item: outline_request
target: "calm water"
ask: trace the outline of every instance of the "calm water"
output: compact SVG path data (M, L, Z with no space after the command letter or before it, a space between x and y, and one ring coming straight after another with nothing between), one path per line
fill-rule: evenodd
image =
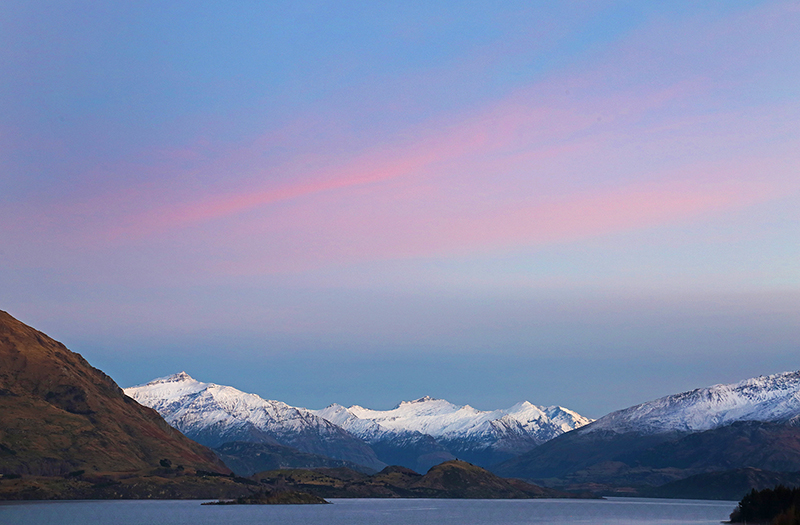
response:
M108 501L26 502L0 503L0 525L25 524L92 525L96 524L133 525L167 524L182 525L248 525L252 524L313 525L389 524L393 525L456 524L474 525L483 524L646 524L650 525L707 524L717 525L728 517L736 502L623 498L611 498L607 500L447 500L333 499L333 505L286 506L201 506L199 501Z

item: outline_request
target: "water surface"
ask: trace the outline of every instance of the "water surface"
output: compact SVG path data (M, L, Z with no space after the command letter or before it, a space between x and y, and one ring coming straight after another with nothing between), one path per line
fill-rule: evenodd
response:
M606 500L452 500L428 499L332 499L333 505L201 506L199 501L69 501L47 502L5 502L0 505L0 524L121 525L167 524L174 525L252 525L256 524L305 525L342 525L365 524L408 525L440 525L449 524L470 525L563 524L668 525L717 524L727 519L737 502L627 498L610 498Z

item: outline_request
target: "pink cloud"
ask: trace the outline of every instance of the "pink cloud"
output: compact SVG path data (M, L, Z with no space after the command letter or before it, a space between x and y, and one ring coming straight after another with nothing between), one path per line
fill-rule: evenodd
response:
M413 140L363 151L352 158L307 154L273 169L288 174L281 183L263 183L251 190L206 196L171 206L159 205L150 210L121 215L101 237L123 243L129 240L178 237L224 248L211 264L233 273L297 272L330 264L348 264L366 260L448 255L525 245L573 241L600 235L685 221L771 199L785 186L787 152L777 152L769 165L770 151L746 159L741 155L727 162L700 160L688 152L672 167L653 165L643 169L634 156L665 151L674 130L691 139L696 148L714 151L720 143L736 143L741 132L728 124L741 122L743 115L727 115L720 119L682 115L642 125L641 116L661 107L667 100L693 92L695 85L680 84L626 99L624 113L599 124L594 113L537 100L528 92L520 92L479 114L423 127ZM258 148L276 134L252 147L215 161L208 169L224 173L227 165L245 170L245 180L270 180L269 173L258 176ZM601 100L597 107L623 105L622 95ZM701 124L714 126L711 130L700 128L695 137L684 132Z
M522 89L475 112L441 117L409 130L393 143L369 145L354 153L319 150L303 145L304 134L320 125L328 135L347 124L307 116L231 150L207 159L194 148L179 148L155 156L163 162L150 168L177 182L178 190L153 182L65 207L60 216L84 216L92 231L79 232L89 241L163 238L217 224L228 224L227 238L282 230L302 259L302 240L327 247L326 256L350 258L333 246L338 240L364 257L399 257L519 243L551 242L670 222L751 203L783 187L786 175L768 176L757 191L740 191L739 180L753 180L768 152L743 168L735 162L723 170L714 155L728 155L730 146L753 140L760 128L774 127L775 107L759 120L759 107L748 113L725 115L689 111L673 114L672 103L693 103L715 88L700 74L668 80L652 86L634 82L627 91L601 89L607 78L631 69L629 61L648 56L637 52L643 32L621 43L619 54L587 72L574 72ZM285 146L292 154L278 161L263 155L274 146ZM222 181L204 190L188 189L195 174L199 179ZM712 28L718 33L741 22L726 20ZM674 150L675 161L649 161ZM190 169L180 168L180 160L193 163ZM332 240L320 241L318 232L323 232ZM149 169L145 164L120 169Z
M713 180L714 171L727 172L728 180L694 182L698 174L690 171L673 175L681 179L639 184L549 198L532 199L527 203L492 202L475 211L461 198L454 200L435 186L428 186L422 194L415 191L419 186L396 181L390 192L363 186L356 195L341 196L334 202L324 199L313 199L282 214L276 221L252 219L239 224L234 235L232 255L219 263L216 269L235 274L295 273L328 266L379 260L426 257L449 257L524 246L533 247L556 243L575 242L594 237L666 225L684 226L722 212L744 208L777 197L775 187L765 182L735 180L737 175L748 172L753 166L722 165L697 167ZM280 239L277 251L271 241Z
M447 169L448 163L456 165L466 162L481 162L481 157L523 147L529 142L573 133L592 124L588 119L562 110L524 106L507 102L471 119L453 124L439 124L437 130L421 130L416 141L386 147L380 146L349 159L332 159L333 165L323 167L324 157L304 155L269 171L295 174L290 182L268 184L240 192L213 196L174 206L163 206L129 218L126 225L113 227L111 237L139 237L227 217L279 202L293 200L312 195L379 183L403 177L436 176L436 169ZM236 157L223 159L209 168L223 173L229 169L226 164L236 167L251 164L258 154L251 150L239 151ZM258 167L241 167L248 172L245 176L250 179L257 178ZM557 146L549 155L567 150L570 146ZM184 156L190 155L184 151L175 153ZM259 178L269 179L269 172ZM264 138L256 143L264 144Z
M466 167L482 166L494 173L546 158L554 158L597 146L597 137L593 142L575 137L592 129L601 120L595 111L588 111L540 100L533 91L523 90L475 115L451 117L450 122L429 122L411 134L417 141L378 147L351 158L331 158L328 166L324 155L300 154L289 162L272 167L259 176L258 160L260 148L286 134L295 135L297 130L273 133L259 139L250 147L213 162L204 172L230 173L232 178L269 179L271 173L287 173L292 175L289 182L268 184L238 192L200 198L186 203L165 206L130 217L125 224L112 229L112 237L138 237L230 216L271 204L316 194L383 182L402 177L432 177ZM604 114L606 126L612 120L643 113L685 92L688 87L678 85L635 99L618 96L616 102L606 99L602 107L626 107L620 115ZM178 150L171 156L186 158L197 157L189 150Z

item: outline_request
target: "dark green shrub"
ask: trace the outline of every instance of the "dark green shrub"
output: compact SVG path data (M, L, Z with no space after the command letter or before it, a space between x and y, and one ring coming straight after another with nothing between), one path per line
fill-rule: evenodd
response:
M746 522L755 523L771 523L775 525L800 525L800 488L788 488L780 485L772 489L766 489L759 491L753 490L741 500L738 506L730 516L731 522L736 523Z

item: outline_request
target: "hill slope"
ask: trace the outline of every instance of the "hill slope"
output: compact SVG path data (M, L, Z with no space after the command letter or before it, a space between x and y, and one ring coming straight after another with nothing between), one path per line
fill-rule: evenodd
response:
M111 378L91 366L78 354L70 351L62 344L18 321L6 312L0 311L0 450L0 473L57 476L80 470L93 471L139 471L158 467L160 460L165 459L188 468L219 472L229 472L210 450L192 441L171 427L153 410L143 406L126 396Z

